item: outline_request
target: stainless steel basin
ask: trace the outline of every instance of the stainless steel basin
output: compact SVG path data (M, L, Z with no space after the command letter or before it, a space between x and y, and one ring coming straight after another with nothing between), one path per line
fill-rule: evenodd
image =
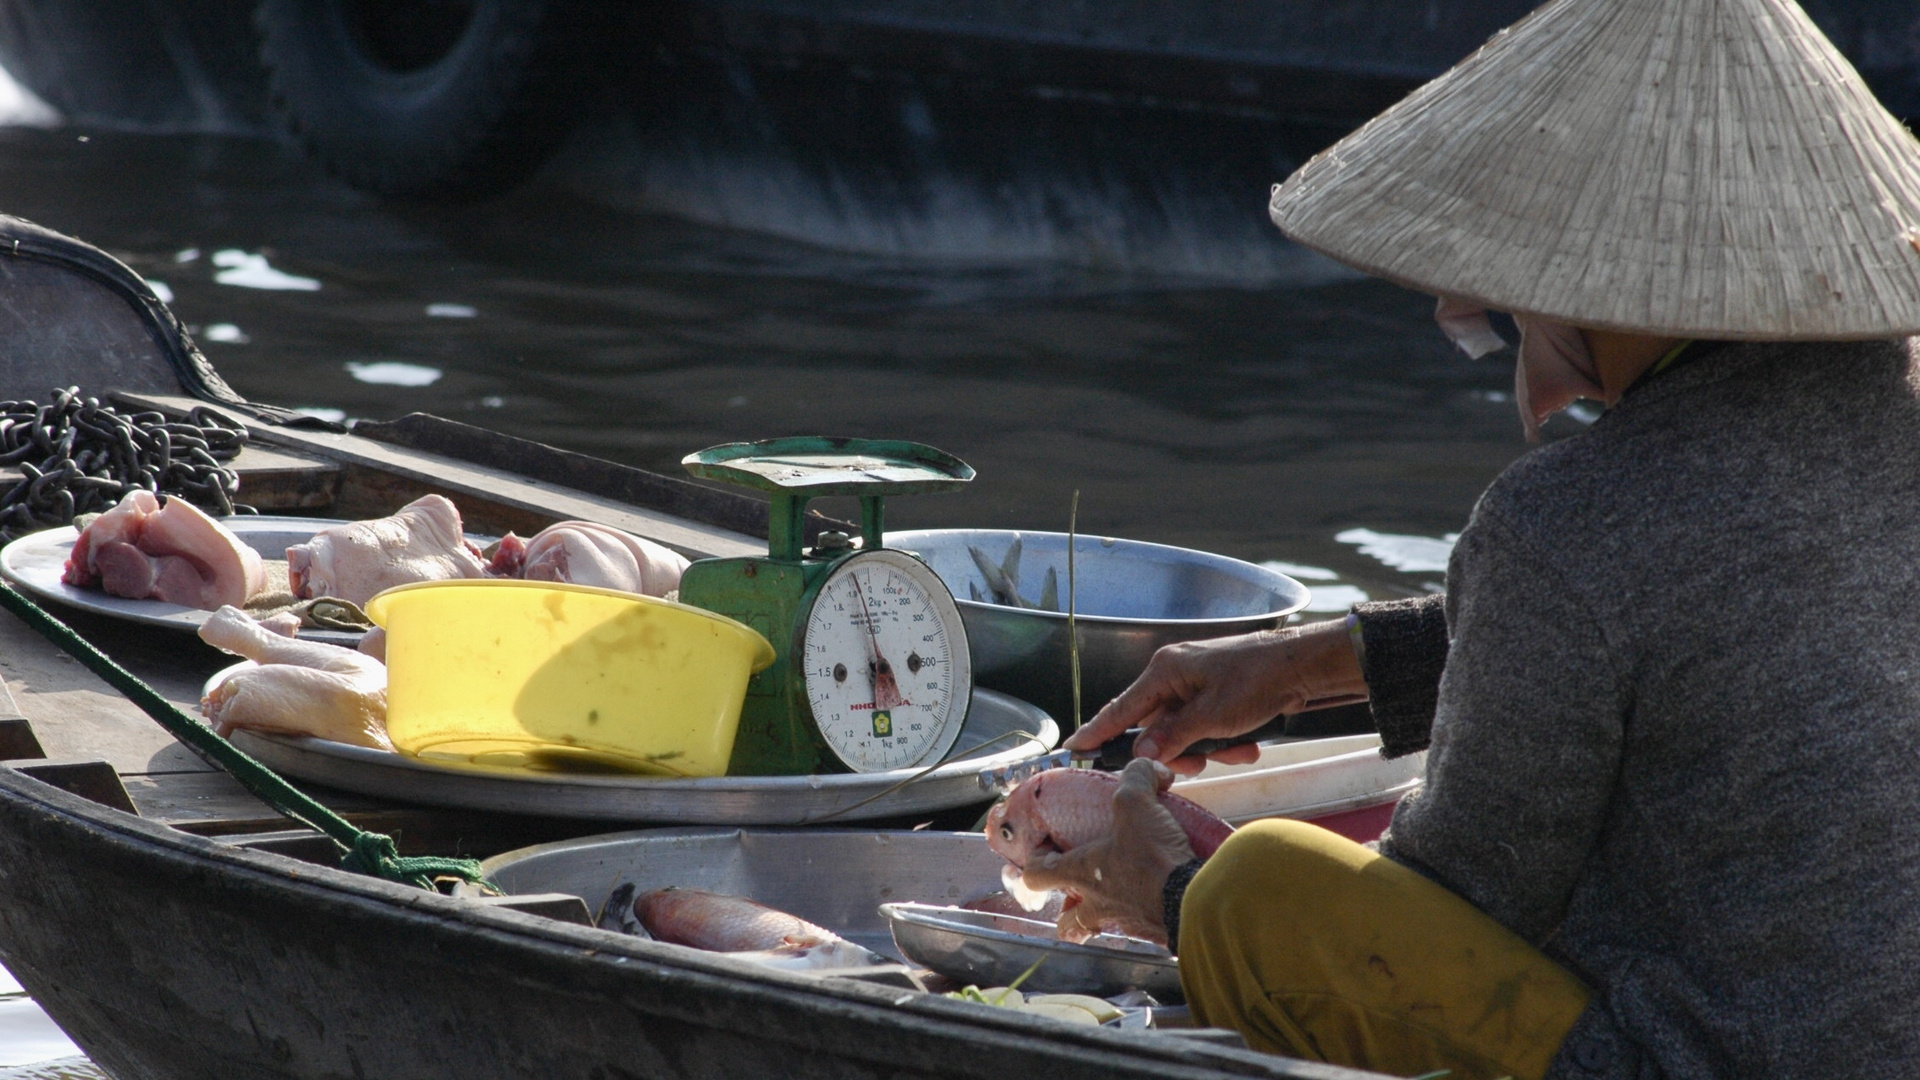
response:
M1074 548L1083 720L1131 683L1161 645L1224 636L1276 626L1308 603L1308 588L1286 575L1229 557L1159 544L1080 535ZM1072 704L1067 626L1067 536L1063 533L992 530L920 530L887 533L886 545L915 553L933 568L956 598L969 637L976 683L1037 704L1071 730ZM1005 562L1016 538L1021 542L1016 570L1019 595L1038 603L1049 568L1054 571L1059 612L989 603L990 586L971 548L997 568Z

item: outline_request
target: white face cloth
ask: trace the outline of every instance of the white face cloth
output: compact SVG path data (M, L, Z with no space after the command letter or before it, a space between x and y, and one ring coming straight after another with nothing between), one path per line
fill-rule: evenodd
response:
M1523 313L1514 317L1522 337L1515 370L1515 399L1529 442L1539 442L1540 423L1582 397L1605 400L1596 367L1579 328ZM1507 346L1505 341L1493 330L1486 310L1466 301L1441 296L1434 317L1451 341L1474 360Z

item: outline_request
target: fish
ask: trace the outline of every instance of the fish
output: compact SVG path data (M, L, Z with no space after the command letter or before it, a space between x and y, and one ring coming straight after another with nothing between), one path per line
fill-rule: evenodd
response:
M988 846L1008 862L1001 874L1007 893L1029 911L1039 911L1050 899L1049 892L1034 890L1024 884L1022 871L1032 861L1049 853L1068 851L1106 835L1111 828L1114 796L1121 780L1117 774L1082 768L1049 769L1025 780L988 811L985 830ZM1197 858L1209 858L1234 830L1230 824L1193 802L1169 791L1158 796L1186 833Z
M988 555L978 547L969 545L967 549L987 586L987 593L983 595L975 583L969 582L970 597L977 601L984 599L995 604L1031 610L1060 611L1058 592L1058 575L1055 568L1049 567L1043 580L1041 597L1038 603L1026 600L1020 593L1019 568L1023 552L1023 540L1016 534L1002 562L996 565Z
M720 953L779 969L792 970L874 966L892 961L799 917L741 897L695 889L670 887L639 894L631 906L636 923L654 940Z

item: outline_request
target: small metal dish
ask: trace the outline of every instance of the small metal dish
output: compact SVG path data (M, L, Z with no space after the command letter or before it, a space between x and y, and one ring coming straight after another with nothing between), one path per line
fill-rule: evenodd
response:
M1052 924L1036 920L967 909L898 902L879 905L890 925L895 945L903 957L951 979L986 987L1008 985L1033 968L1021 987L1022 991L1080 993L1104 997L1139 988L1164 1002L1183 1000L1177 959L1158 945L1132 938L1102 933L1083 945L1059 940Z

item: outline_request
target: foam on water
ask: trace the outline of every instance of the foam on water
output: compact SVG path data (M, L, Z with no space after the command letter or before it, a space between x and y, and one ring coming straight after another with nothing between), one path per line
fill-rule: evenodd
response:
M211 259L213 265L224 268L214 274L215 283L254 289L292 291L318 291L322 285L316 279L289 274L272 267L264 255L244 252L238 249L223 249L214 253Z
M50 1018L30 999L24 996L13 998L0 998L0 1066L14 1066L76 1056L81 1051Z
M423 387L432 385L442 377L442 371L436 368L396 361L378 361L374 362L348 362L344 365L356 381L369 384L408 387Z
M5 968L0 968L0 1068L25 1065L75 1057L80 1051L57 1025L29 998L16 979ZM9 1072L0 1072L0 1080L13 1075Z
M1332 585L1318 585L1310 587L1310 598L1303 610L1313 613L1343 613L1349 610L1353 605L1368 602L1372 598L1365 590L1353 585L1336 584Z
M1304 581L1336 581L1340 575L1335 571L1330 569L1274 560L1260 562L1261 567Z
M62 118L58 111L17 81L10 73L0 68L0 126L50 128L61 126Z
M1392 568L1407 573L1445 573L1457 534L1449 534L1441 538L1381 533L1365 528L1356 528L1340 532L1334 537L1337 542L1356 545L1361 553L1372 557Z

